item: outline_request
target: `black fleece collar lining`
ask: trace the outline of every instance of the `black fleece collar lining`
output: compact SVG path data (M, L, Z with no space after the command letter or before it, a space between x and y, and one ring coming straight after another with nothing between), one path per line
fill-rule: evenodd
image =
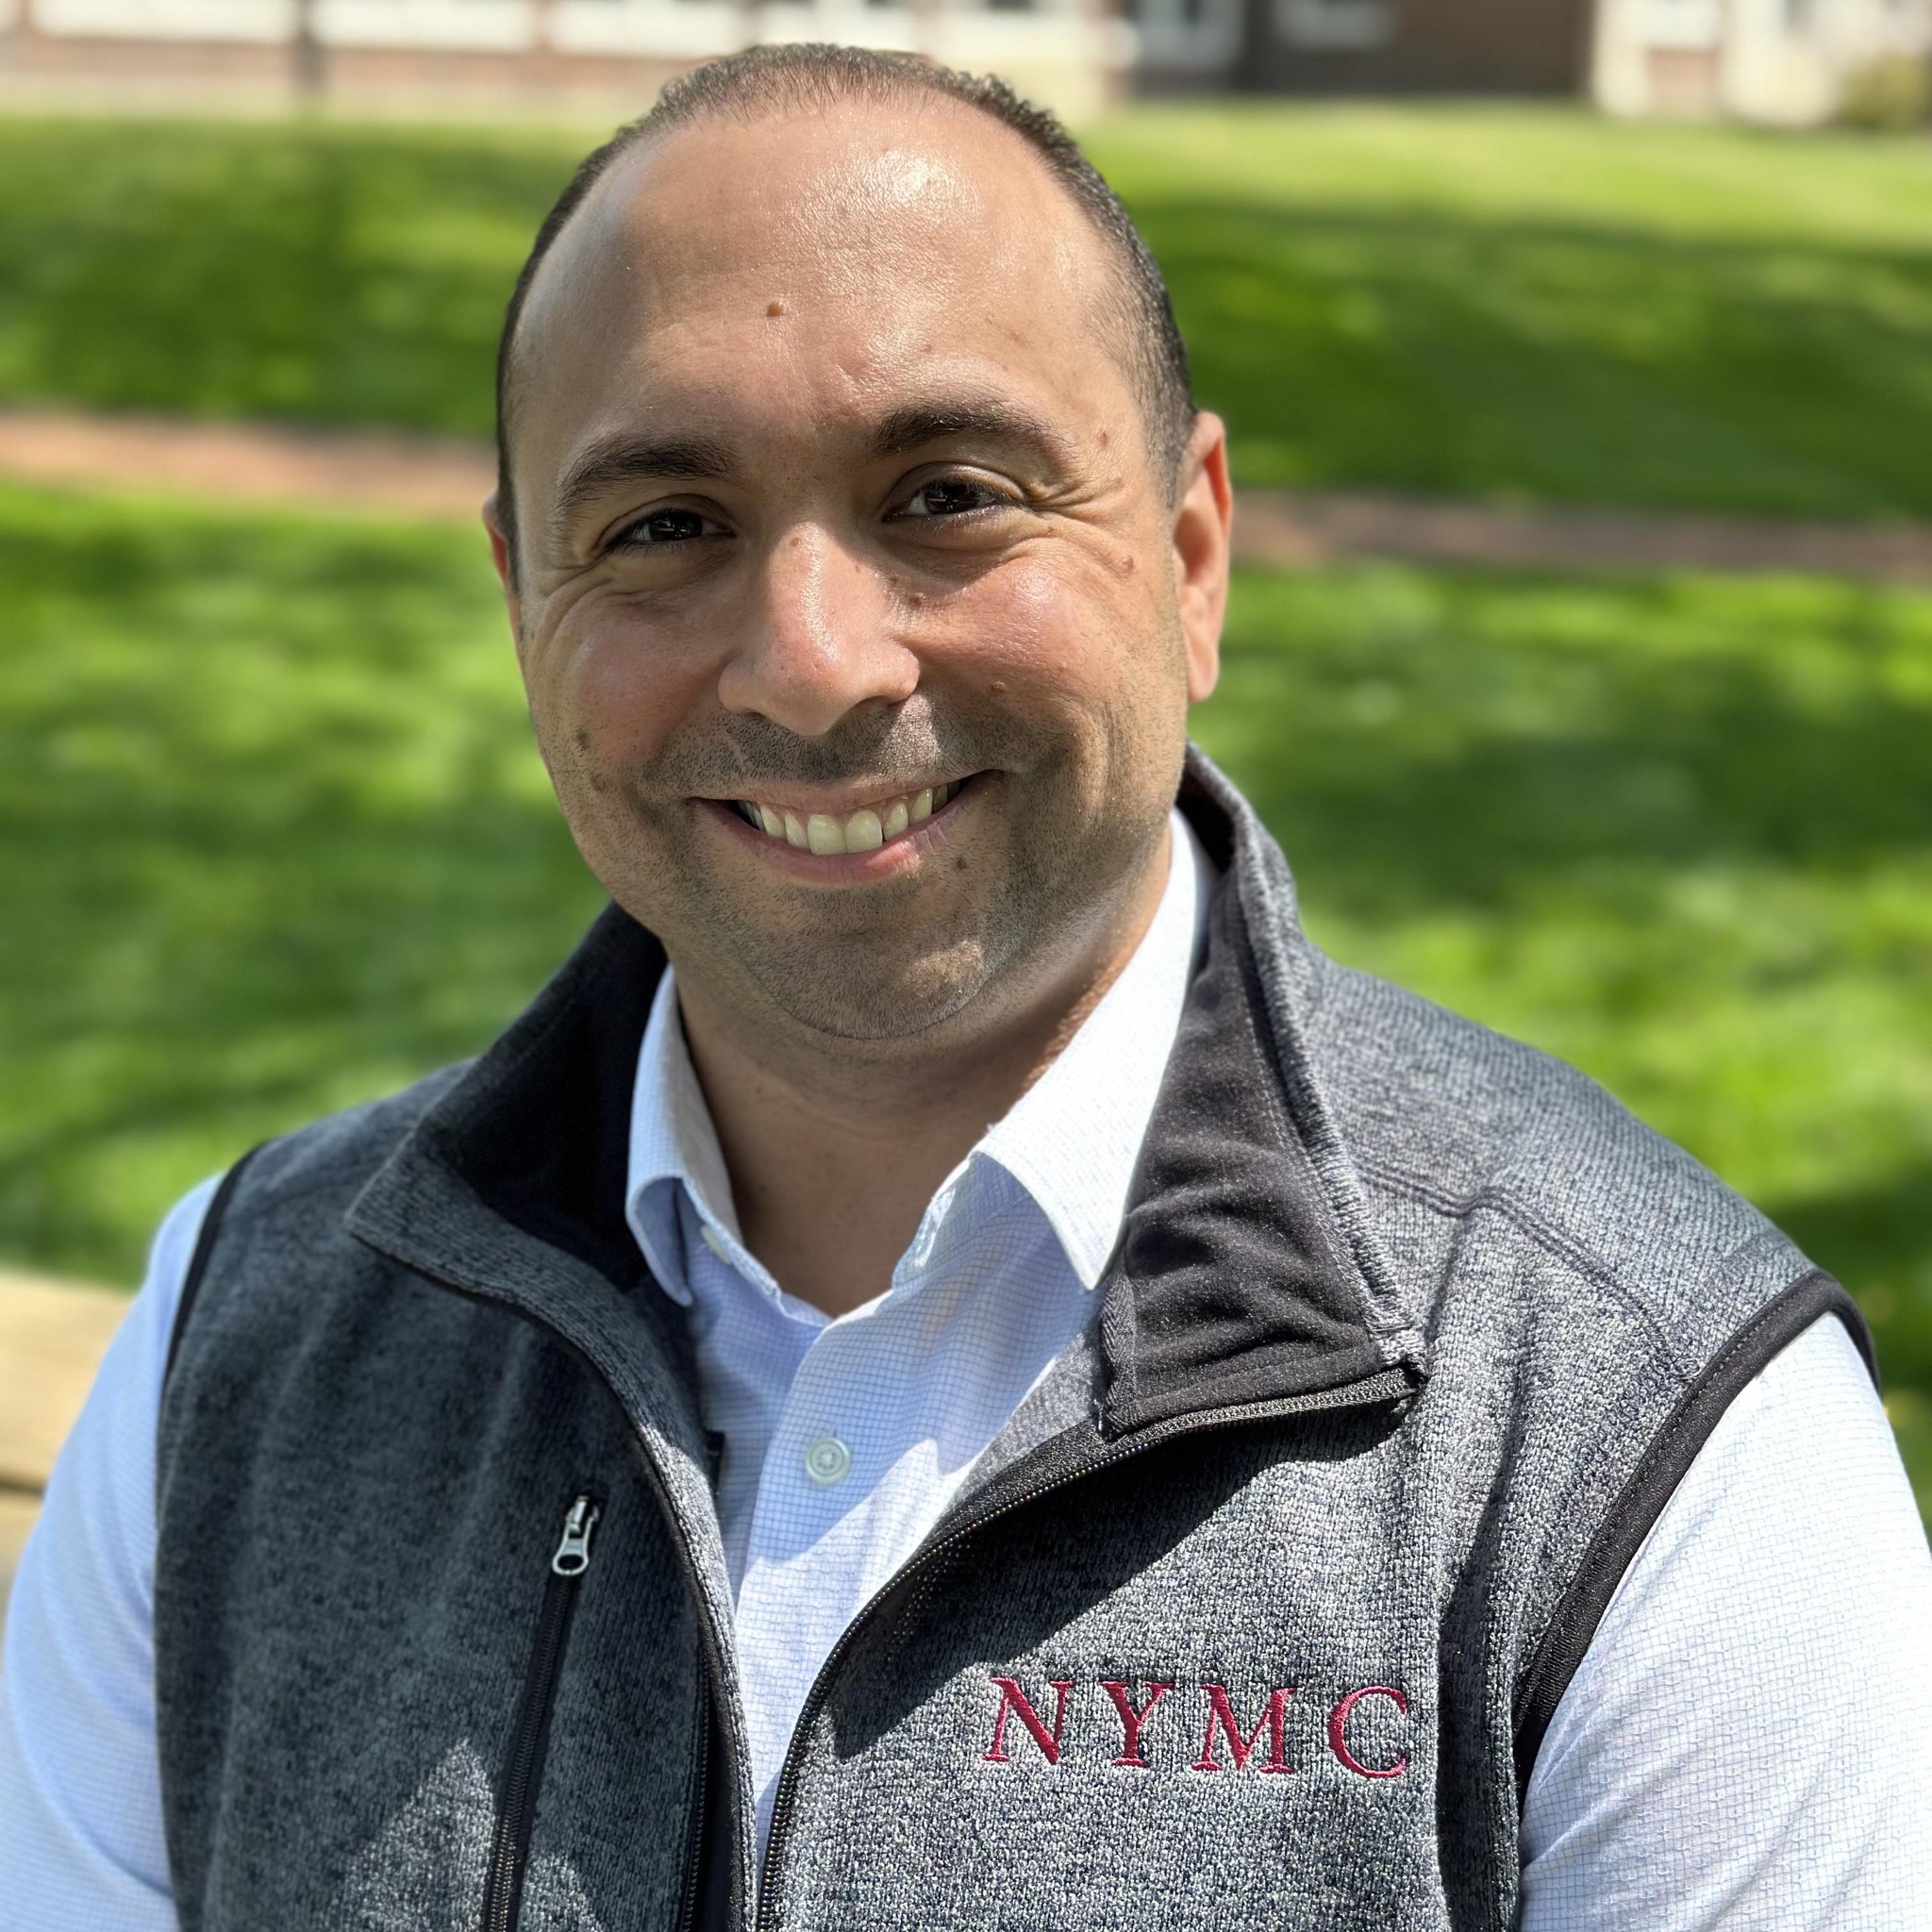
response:
M1178 1035L1141 1155L1116 1254L1101 1285L1102 1432L1112 1437L1186 1413L1308 1394L1358 1381L1389 1366L1365 1317L1364 1293L1323 1187L1296 1128L1256 971L1241 891L1238 822L1191 773L1180 802L1221 875L1214 885L1206 958L1190 990ZM423 1122L396 1158L420 1154L453 1171L484 1205L532 1240L573 1255L627 1291L648 1274L625 1219L627 1150L637 1055L665 959L658 940L612 906L534 1004Z
M1109 1438L1186 1413L1301 1396L1368 1378L1390 1366L1364 1316L1364 1292L1319 1176L1295 1126L1255 966L1237 864L1224 871L1213 892L1206 958L1190 988L1174 1046L1141 1154L1114 1258L1103 1281L1100 1335L1105 1378L1100 1424ZM1217 831L1230 860L1229 822L1216 800L1190 783L1181 803L1196 830Z
M529 1008L417 1131L483 1203L525 1234L582 1259L625 1291L649 1278L626 1216L629 1132L638 1055L666 957L657 938L613 904L601 914L575 953Z

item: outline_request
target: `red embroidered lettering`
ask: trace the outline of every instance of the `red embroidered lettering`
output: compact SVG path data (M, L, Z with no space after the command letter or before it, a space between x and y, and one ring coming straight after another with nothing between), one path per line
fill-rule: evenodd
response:
M1262 1717L1244 1739L1224 1686L1210 1683L1205 1686L1209 1699L1209 1713L1202 1754L1191 1768L1203 1772L1217 1772L1223 1768L1215 1757L1215 1735L1217 1726L1224 1732L1236 1771L1244 1770L1264 1727L1269 1732L1270 1749L1267 1760L1260 1768L1263 1773L1288 1773L1292 1770L1285 1758L1285 1703L1294 1692L1294 1687L1275 1688Z
M991 1746L984 1756L984 1761L1002 1763L1010 1761L1005 1744L1008 1716L1017 1714L1025 1729L1030 1733L1049 1764L1058 1764L1068 1694L1073 1680L1055 1680L1049 1685L1057 1693L1058 1701L1053 1727L1049 1732L1015 1679L994 1675L991 1681L1000 1690L1000 1700Z
M1111 1761L1115 1767L1147 1768L1145 1757L1141 1755L1140 1742L1142 1728L1162 1696L1174 1688L1172 1683L1149 1683L1146 1687L1150 1692L1146 1704L1137 1710L1132 1704L1128 1684L1116 1680L1104 1680L1102 1685L1116 1707L1124 1731L1123 1754Z
M1387 1778L1402 1774L1409 1760L1405 1753L1387 1768L1374 1768L1361 1762L1356 1757L1346 1742L1345 1728L1349 1716L1359 1702L1369 1697L1382 1697L1392 1701L1403 1717L1408 1714L1408 1702L1404 1692L1397 1688L1371 1686L1353 1690L1341 1698L1330 1715L1327 1727L1328 1740L1332 1752L1346 1769L1363 1777Z

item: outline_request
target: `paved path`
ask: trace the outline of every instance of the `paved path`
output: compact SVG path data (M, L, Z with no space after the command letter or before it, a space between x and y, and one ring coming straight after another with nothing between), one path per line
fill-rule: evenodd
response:
M1569 508L1503 509L1468 503L1362 493L1307 493L1247 491L1237 495L1236 549L1241 562L1280 567L1307 566L1339 558L1379 556L1429 563L1592 572L1696 570L1742 573L1797 572L1932 585L1932 524L1861 525L1757 517Z
M0 410L0 475L38 482L200 495L217 501L363 508L432 518L473 517L494 486L493 458L488 447L470 441L384 433L339 433L245 424L191 423L166 417L129 415L97 416L54 411Z
M1241 492L1236 525L1237 552L1244 563L1291 569L1357 557L1388 557L1433 563L1591 571L1705 569L1731 572L1798 571L1932 584L1932 523L1860 525L1768 518L1572 508L1504 509L1469 503L1353 492L1297 492L1254 490ZM471 518L493 486L493 459L488 446L461 440L181 422L161 417L97 417L52 411L0 411L0 474L40 482L195 494L225 501L358 508L433 518Z

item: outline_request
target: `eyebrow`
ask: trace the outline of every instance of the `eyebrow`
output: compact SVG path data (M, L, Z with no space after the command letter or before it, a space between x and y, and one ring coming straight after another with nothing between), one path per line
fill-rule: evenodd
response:
M622 433L594 443L573 463L559 485L551 518L554 530L564 532L586 505L615 486L645 479L712 480L730 475L733 465L724 445L700 437L655 441Z
M699 437L655 441L621 432L591 444L570 467L558 487L551 518L553 531L562 537L583 509L607 491L643 479L716 480L733 475L734 461L724 443ZM937 442L967 437L1030 447L1053 458L1065 459L1065 441L1040 418L1000 403L964 401L911 405L893 410L874 425L867 441L873 458L889 458Z
M1027 446L1055 458L1065 458L1066 441L1041 419L999 402L965 402L913 405L891 411L875 425L868 441L874 458L894 457L935 442L965 437Z

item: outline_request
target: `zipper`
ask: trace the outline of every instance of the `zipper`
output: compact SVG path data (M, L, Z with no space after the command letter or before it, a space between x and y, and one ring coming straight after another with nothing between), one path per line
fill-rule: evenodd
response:
M728 1681L729 1657L708 1615L695 1557L682 1530L670 1493L643 1433L634 1421L628 1423L645 1481L663 1520L690 1604L693 1607L701 1649L700 1714L706 1722L695 1757L706 1769L708 1789L709 1710L704 1704L705 1672L708 1668L714 1684ZM628 1420L628 1411L613 1382L584 1348L554 1323L510 1299L477 1289L442 1271L416 1263L425 1278L462 1300L513 1315L568 1349ZM694 1924L701 1876L695 1870L687 1878L686 1909ZM486 1920L484 1932L498 1932ZM695 1840L701 1857L704 1840Z
M486 1880L482 1917L483 1932L512 1932L520 1912L536 1798L547 1748L550 1723L569 1626L582 1578L590 1567L592 1537L602 1507L586 1493L572 1502L550 1563L506 1772Z
M691 1786L693 1796L685 1857L685 1884L675 1924L677 1932L690 1932L695 1926L705 1858L706 1831L708 1809L709 1746L711 1724L709 1673L708 1667L700 1661L693 1734Z
M1024 1507L1178 1437L1208 1434L1321 1410L1374 1406L1412 1395L1416 1382L1406 1369L1390 1369L1341 1389L1270 1402L1249 1404L1154 1424L1069 1469L1063 1469L925 1544L861 1607L828 1653L800 1709L774 1791L770 1825L758 1879L754 1932L774 1932L778 1923L772 1902L772 1880L792 1807L801 1750L844 1657L881 1607L946 1554L990 1525Z
M1318 1411L1405 1401L1416 1392L1416 1377L1398 1366L1336 1390L1177 1418L1151 1424L1095 1457L1004 1501L922 1549L863 1606L824 1659L801 1709L774 1795L774 1809L765 1851L757 1870L753 1932L774 1926L768 1881L791 1812L799 1744L824 1703L832 1678L860 1631L891 1596L941 1555L982 1528L1062 1489L1181 1435L1201 1434ZM705 1661L721 1683L729 1666L704 1609L695 1561L642 1431L632 1424L643 1471L664 1520L696 1617ZM479 1291L437 1271L427 1276L464 1299L508 1309L571 1346L599 1384L623 1406L611 1380L551 1323L501 1297ZM683 1927L693 1923L701 1876L703 1839L696 1838L697 1859L687 1878ZM485 1932L508 1932L514 1924L514 1901L509 1918L485 1921ZM485 1903L493 1896L497 1859L494 1846ZM697 1755L701 1765L708 1755L708 1721ZM527 1817L517 1862L527 1850ZM588 1525L582 1553L588 1562Z

